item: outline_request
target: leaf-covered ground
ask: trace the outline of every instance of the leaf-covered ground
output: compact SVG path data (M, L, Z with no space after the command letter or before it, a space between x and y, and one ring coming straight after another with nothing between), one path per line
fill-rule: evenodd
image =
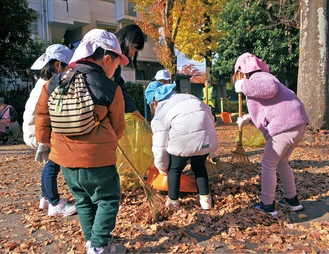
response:
M299 198L305 209L300 212L293 213L277 207L279 215L275 218L249 207L258 199L260 192L261 168L260 163L264 147L244 147L252 165L247 167L231 164L232 152L236 147L237 125L219 125L217 129L220 143L217 153L221 161L215 165L208 162L213 202L213 210L205 211L200 209L197 193L181 193L181 209L177 211L165 211L164 216L156 223L152 223L149 206L142 188L123 192L122 203L118 216L116 228L113 233L115 242L124 244L130 253L268 253L329 253L329 136L326 131L308 132L291 157L291 165L294 171ZM48 217L47 212L38 208L42 165L34 161L34 152L24 145L13 146L4 144L0 149L0 198L0 253L85 253L84 242L77 215L66 217ZM61 174L58 179L60 195L74 201ZM282 197L279 179L277 191L277 201ZM164 199L166 193L160 193ZM187 167L186 174L190 173Z

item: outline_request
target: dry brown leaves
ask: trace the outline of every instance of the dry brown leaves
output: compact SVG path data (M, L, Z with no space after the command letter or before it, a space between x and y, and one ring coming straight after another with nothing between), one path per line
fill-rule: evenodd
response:
M221 159L216 166L209 162L207 166L210 177L214 208L209 211L200 210L197 194L181 193L181 209L177 211L168 211L167 216L157 223L152 223L148 204L143 189L123 192L123 198L117 220L116 228L113 233L115 242L123 243L131 253L160 253L164 252L205 253L328 253L329 247L329 172L328 133L324 132L308 133L291 157L291 165L294 170L299 197L306 209L298 213L289 212L277 207L279 214L277 219L250 207L258 199L260 190L262 147L244 147L253 165L249 167L240 167L230 163L232 152L236 147L234 140L238 127L221 125L217 127L220 144L217 154ZM40 178L42 166L33 161L33 152L19 154L2 154L0 168L1 175L0 190L1 199L0 228L0 253L84 253L84 242L77 215L66 218L59 217L49 218L44 211L38 209L38 197L40 193ZM59 180L59 188L61 195L74 201L61 174ZM281 184L279 179L277 191L277 200L282 197Z

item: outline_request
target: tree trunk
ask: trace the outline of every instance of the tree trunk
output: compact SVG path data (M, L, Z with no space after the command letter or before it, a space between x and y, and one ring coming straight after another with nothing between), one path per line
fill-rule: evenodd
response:
M329 96L328 92L329 80L329 45L328 20L329 0L315 0L317 1L300 0L301 12L300 47L299 65L298 80L298 86L297 91L299 97L303 102L311 120L310 126L313 130L320 129L329 129Z

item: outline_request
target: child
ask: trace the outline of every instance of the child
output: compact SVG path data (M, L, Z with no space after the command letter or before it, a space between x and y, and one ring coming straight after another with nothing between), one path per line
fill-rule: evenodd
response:
M50 159L62 166L63 175L76 201L76 207L86 242L87 253L125 252L124 245L115 245L111 243L111 232L115 229L116 217L119 209L120 195L120 181L116 166L116 148L125 128L124 111L124 104L122 91L118 84L111 80L115 70L120 65L126 65L129 61L122 53L117 39L114 34L101 29L93 29L86 34L76 49L70 62L70 66L84 75L87 87L93 99L95 107L94 112L95 120L101 123L94 127L89 133L77 136L67 136L51 131L48 104L49 95L64 75L57 75L48 83L44 86L36 107L36 135L37 141L47 145L51 144Z
M236 121L241 126L247 123L251 120L263 134L266 140L266 144L262 161L262 178L260 203L255 204L254 207L262 210L274 216L278 215L275 209L275 193L277 182L277 171L281 179L283 188L283 198L278 202L282 207L286 207L293 211L298 211L303 209L297 197L297 195L293 172L289 164L289 157L305 133L306 126L310 121L302 103L298 98L295 93L283 85L276 77L269 73L269 68L263 61L252 54L248 53L244 53L236 61L233 79L235 83L235 91L245 93L247 100L247 106L250 115L245 115Z
M202 91L201 94L201 99L202 99L204 103L208 104L214 117L216 123L217 119L216 118L215 107L217 95L216 89L212 86L210 79L206 79L205 82L205 86Z
M170 84L171 82L171 76L168 70L166 69L162 70L157 71L156 76L155 74L154 80L158 81L163 84Z
M4 145L8 140L10 135L14 136L13 137L13 143L14 145L18 144L18 140L17 140L21 135L21 128L18 122L17 123L18 115L16 109L12 106L5 103L5 99L2 97L0 97L0 139L1 137Z
M73 53L70 49L63 45L59 44L54 44L49 46L46 50L34 63L31 67L31 70L36 70L40 71L39 75L40 77L31 92L25 106L25 110L23 116L23 134L24 142L33 149L42 149L45 145L37 143L35 136L35 108L43 87L51 77L69 69L68 65ZM41 178L41 187L42 193L39 204L39 208L44 209L48 209L48 216L55 216L59 215L68 216L76 213L76 207L67 203L67 199L61 198L58 192L57 181L58 174L61 166L48 159L48 149L44 150L43 157L36 157L36 160L46 163L42 171Z
M139 51L143 50L145 42L145 36L141 29L138 25L134 24L130 24L123 27L115 34L119 41L122 52L129 60L129 66L137 70L137 59ZM144 118L138 110L136 105L132 98L132 96L128 93L127 89L126 84L121 75L121 66L117 66L119 67L115 70L114 77L114 81L119 84L122 90L124 98L125 106L125 113L131 113L135 115L142 120L146 120Z
M214 119L208 106L195 96L188 94L178 94L173 90L176 84L163 84L157 81L150 83L146 89L145 94L147 102L154 113L154 117L151 122L151 126L153 134L152 143L152 149L154 156L154 164L161 174L168 174L168 197L165 205L177 210L180 205L179 199L180 179L181 174L189 159L191 160L191 168L194 173L200 197L199 199L202 209L211 209L211 197L209 187L207 169L206 171L205 162L208 154L217 150L218 144L218 139L214 125Z

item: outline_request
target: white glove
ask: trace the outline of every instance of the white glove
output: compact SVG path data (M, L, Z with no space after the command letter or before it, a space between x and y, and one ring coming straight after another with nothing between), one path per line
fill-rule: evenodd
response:
M241 127L250 122L251 118L249 114L246 114L241 117L238 117L236 123L237 121L238 126Z
M161 169L163 170L158 169L159 173L163 175L167 175L168 171L167 169Z
M235 83L235 92L238 93L242 92L242 84L243 84L245 79L240 79L242 80L237 80Z
M48 161L48 157L50 152L50 150L47 146L42 143L40 143L37 150L35 157L35 161L42 162L46 162Z

